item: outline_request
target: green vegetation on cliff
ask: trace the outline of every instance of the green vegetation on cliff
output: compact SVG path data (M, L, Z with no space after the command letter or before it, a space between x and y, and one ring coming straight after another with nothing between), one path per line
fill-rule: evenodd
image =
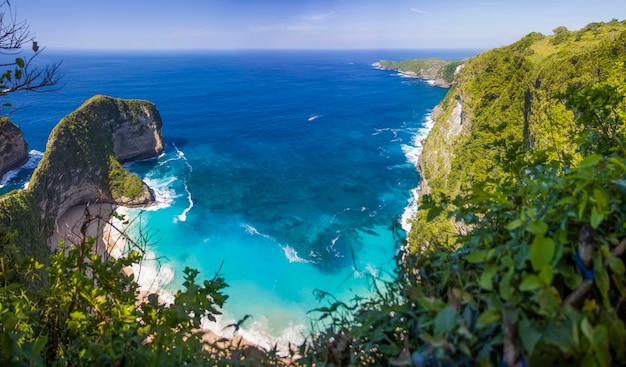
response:
M626 24L614 21L606 24L595 23L578 31L560 31L557 42L555 37L532 33L512 45L482 53L467 62L441 105L442 112L436 119L436 124L425 143L420 167L426 183L426 190L434 199L441 193L451 197L467 193L473 188L491 185L510 176L501 160L515 157L520 160L530 151L541 151L550 162L575 163L581 159L576 141L572 138L577 132L574 124L576 112L566 106L558 96L573 88L580 88L598 83L615 87L623 93L625 53L623 46L626 39ZM423 212L414 228L428 228ZM429 240L414 234L412 243L417 244ZM460 118L450 118L455 108L461 109ZM435 227L423 231L433 233L432 239L439 236Z
M453 82L455 73L458 67L463 64L464 61L455 61L432 58L426 59L417 59L398 61L381 60L376 64L383 69L394 70L416 76L417 77L425 79L431 79L436 81L440 84L449 84Z

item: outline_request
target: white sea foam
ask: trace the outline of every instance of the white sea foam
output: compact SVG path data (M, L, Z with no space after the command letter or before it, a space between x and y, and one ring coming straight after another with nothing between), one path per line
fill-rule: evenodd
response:
M261 233L254 227L250 225L246 224L240 224L245 230L247 234L260 236L273 242L277 244L281 249L290 263L311 263L312 261L301 258L293 247L279 243L275 238L269 235Z
M241 225L249 235L258 235L271 240L275 241L275 239L273 237L266 234L263 234L259 232L256 228L250 225L246 224L241 224Z
M408 204L403 213L401 217L401 226L406 233L410 232L412 228L412 223L411 221L415 216L418 210L419 187L418 187L411 190L411 196L408 201Z
M337 258L341 258L345 257L335 248L335 246L340 237L340 235L336 235L338 236L331 240L331 244L327 246L326 247L326 251L330 254Z
M26 163L20 167L13 170L9 171L3 175L0 181L0 188L4 187L11 182L11 180L15 178L22 170L34 169L42 158L43 154L42 152L35 150L31 150L28 154L29 157ZM26 188L28 184L26 181L25 188Z
M417 166L423 147L422 142L428 135L434 124L434 123L429 112L424 118L423 122L423 126L418 129L416 134L412 139L413 145L403 145L402 149L408 161L415 166ZM411 190L411 195L408 200L408 204L401 217L401 226L408 234L412 227L411 220L417 212L418 208L419 190L419 186Z
M280 246L289 262L292 263L309 263L312 261L299 257L297 252L295 249L288 245L280 245Z
M376 62L370 65L379 70L388 70L383 67L382 66L380 63Z
M170 177L165 177L160 179L144 178L144 182L153 190L155 197L155 203L143 209L145 210L152 211L166 208L171 206L176 198L180 196L176 192L173 188L173 183L178 179L175 177Z
M145 208L145 210L153 211L163 209L171 206L177 198L181 197L174 188L174 183L180 179L173 176L165 176L157 179L148 177L144 178L144 182L152 189L155 195L155 204ZM183 177L182 182L184 191L185 191L188 202L188 206L179 215L174 218L174 222L182 221L182 222L186 221L188 212L193 208L194 204L192 195L187 183L187 178ZM174 149L176 150L176 156L159 162L158 166L163 166L171 162L178 161L183 161L188 168L190 174L193 170L193 168L187 159L184 153L174 145Z
M308 329L304 323L289 321L288 326L283 329L278 336L271 335L267 330L271 329L269 319L263 316L252 317L250 321L245 321L234 336L233 329L227 326L235 323L237 321L223 316L218 315L215 322L209 320L205 318L202 321L201 327L210 330L217 335L228 338L238 335L255 345L259 346L267 350L271 350L275 345L281 356L289 356L289 350L290 346L293 348L301 344L305 341L305 335L309 335Z
M270 320L262 316L255 317L244 323L237 333L248 341L268 350L276 346L278 351L285 356L289 356L289 346L296 346L302 344L309 333L304 322L290 321L287 327L283 328L277 337L268 332L273 329L270 324ZM161 262L154 252L148 251L141 262L131 267L140 291L146 294L155 293L159 295L160 301L168 305L174 302L174 292L172 288L174 277L174 270L171 264ZM217 315L215 323L205 318L202 321L202 328L207 329L222 337L233 337L233 329L226 326L237 322L226 314L222 315ZM242 226L250 235L259 235L266 238L272 237L258 232L253 226L243 224ZM117 212L128 218L131 212L128 208L118 207ZM120 220L113 218L117 227L123 229L124 225ZM121 250L116 256L121 256Z
M188 207L184 209L182 213L177 217L179 221L185 222L187 218L187 213L193 208L194 204L194 202L192 198L192 195L189 189L186 180L184 183L184 188L187 194L188 204L189 202Z
M405 144L404 143L401 147L401 148L408 162L412 164L413 166L417 166L421 152L422 148L417 146Z
M390 128L377 128L373 134L372 132L372 136L374 136L378 135L383 132L385 132L391 130Z
M171 284L174 278L174 269L170 264L162 263L155 253L148 249L140 262L131 265L131 269L135 277L135 281L138 285L141 292L145 294L155 293L159 295L161 301L170 304L174 301L174 293L167 290ZM116 212L120 215L123 220L117 217L111 217L110 220L113 227L121 230L126 233L129 233L130 227L134 225L138 217L132 217L135 211L125 207L117 207ZM118 245L109 248L110 253L115 259L123 256L125 252L129 250L131 245L124 242L126 242L120 233L116 231L112 231L109 235L108 243L115 243Z
M192 194L188 187L187 181L186 179L183 181L184 189L187 194L188 205L183 211L177 218L180 221L184 222L187 218L187 213L193 208L194 204L193 197L192 199ZM177 152L177 156L184 161L189 170L189 174L193 173L193 168L186 157L184 153L174 145L174 147Z
M147 293L154 293L158 294L161 300L167 304L173 303L174 297L172 292L167 291L174 278L174 270L171 264L165 263L161 263L154 252L147 252L142 260L138 263L132 265L131 267L135 276L135 280L139 286L140 290Z

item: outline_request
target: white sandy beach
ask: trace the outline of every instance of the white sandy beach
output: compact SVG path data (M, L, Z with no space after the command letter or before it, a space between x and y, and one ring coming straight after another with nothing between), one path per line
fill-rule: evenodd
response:
M96 239L94 250L104 258L120 258L128 249L127 242L123 233L124 226L119 219L110 216L114 209L112 204L101 203L101 204L78 205L71 208L58 219L55 224L55 231L48 241L50 248L54 251L59 250L59 241L76 245L81 243L81 228L85 226L85 235ZM143 268L139 264L125 270L126 274L139 273L138 280L140 291L137 295L137 302L143 302L150 293L157 293L163 302L173 302L173 295L159 289L157 279L159 274L155 269ZM230 338L225 338L208 329L204 329L205 333L203 339L212 344L221 341L223 347L230 344L261 348L256 344L237 336ZM90 224L85 225L88 215Z

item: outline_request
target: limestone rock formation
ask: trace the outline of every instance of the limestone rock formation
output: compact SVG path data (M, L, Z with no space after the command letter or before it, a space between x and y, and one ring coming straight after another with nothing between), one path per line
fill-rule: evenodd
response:
M154 105L147 101L116 99L99 95L88 100L75 111L62 119L52 131L46 146L46 151L30 182L28 190L33 196L40 210L42 219L53 220L75 205L89 203L111 203L128 206L147 205L154 200L152 192L140 179L121 166L121 162L158 156L163 150L160 114Z
M28 161L28 146L24 139L23 134L19 127L6 118L0 118L0 177L9 171L20 167Z

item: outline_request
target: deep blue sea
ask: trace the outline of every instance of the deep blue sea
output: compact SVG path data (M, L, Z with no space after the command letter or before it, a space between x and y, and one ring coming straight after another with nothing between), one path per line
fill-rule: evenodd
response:
M229 295L220 324L208 326L219 332L223 326L250 314L244 328L246 337L259 341L299 341L311 322L310 310L328 304L315 299L316 288L344 300L369 294L368 282L374 277L392 277L398 241L390 227L411 213L413 191L420 183L415 167L416 154L428 127L430 110L442 99L447 90L371 66L378 59L397 60L426 57L460 59L475 54L470 51L384 51L252 51L165 53L153 52L44 52L39 61L62 61L63 83L58 91L47 93L24 93L8 98L17 109L10 118L24 130L33 158L30 167L34 166L54 125L95 93L116 97L152 100L161 112L166 150L160 158L129 164L127 168L141 176L157 193L158 205L148 210L130 210L125 213L136 221L127 230L148 235L151 255L160 259L160 269L146 262L144 275L171 292L181 286L184 266L200 269L201 278L212 278L218 269L230 286L224 292ZM2 191L23 187L33 169L24 168L9 175L2 180Z

